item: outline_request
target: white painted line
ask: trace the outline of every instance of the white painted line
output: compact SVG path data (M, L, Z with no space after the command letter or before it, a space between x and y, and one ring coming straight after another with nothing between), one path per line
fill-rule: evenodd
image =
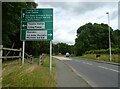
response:
M107 68L102 66L97 66L100 68L107 69L105 70L110 70L115 72L119 72L119 71L112 69Z
M82 78L92 87L98 87L97 84L96 84L93 82L87 77L83 74L81 74L75 69L70 65L66 63L65 64L69 66L75 74L81 78Z
M92 65L94 64L88 63L85 64Z
M112 69L108 69L115 72L119 72L119 71Z
M81 62L85 64L87 63L85 62Z
M60 60L73 60L71 59L66 57L62 57L52 56Z
M82 63L90 65L94 65L93 64L85 62L82 62Z

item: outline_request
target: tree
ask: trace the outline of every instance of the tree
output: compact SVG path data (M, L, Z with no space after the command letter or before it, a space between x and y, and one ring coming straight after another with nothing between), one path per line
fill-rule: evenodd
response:
M11 47L14 42L15 46L14 48L20 48L21 46L20 36L20 32L21 28L20 30L21 18L21 9L24 8L36 8L37 4L33 2L3 2L2 5L2 43L4 46L5 47Z
M68 52L71 54L72 52L73 54L73 46L69 45L65 43L56 43L58 44L53 44L53 52L56 54L60 53L64 55Z
M76 55L83 55L81 54L85 53L85 51L101 49L108 49L109 47L109 34L108 25L106 24L100 23L102 24L93 23L95 24L89 23L87 24L86 24L78 28L77 33L77 37L75 41L75 51ZM114 44L112 32L114 31L112 30L114 29L110 28L111 32L111 40L112 44Z
M41 54L44 53L49 54L49 49L50 45L49 47L50 44L49 43L51 42L47 41L34 41L30 42L32 41L27 41L27 43L25 47L26 48L25 51L26 53L31 54L36 57L37 57Z
M118 29L112 32L112 33L114 40L114 42L113 47L116 48L120 48L120 30Z

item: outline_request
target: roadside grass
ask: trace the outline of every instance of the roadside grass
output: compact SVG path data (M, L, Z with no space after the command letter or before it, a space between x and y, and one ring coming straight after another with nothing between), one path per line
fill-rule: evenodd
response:
M3 64L2 69L3 67L2 74L3 72L2 77L2 87L56 87L57 81L57 76L55 64L54 59L53 60L52 67L53 65L52 71L50 74L49 65L49 56L45 56L44 58L44 62L43 65L38 65L38 58L34 58L33 64L28 64L30 63L25 62L25 64L21 65L18 60L11 61L7 61L3 62Z
M91 59L104 61L108 61L109 63L109 54L101 54L101 56L97 58L96 59L96 54L86 54L82 56L79 57L84 58ZM120 58L119 54L112 54L112 62L120 63Z

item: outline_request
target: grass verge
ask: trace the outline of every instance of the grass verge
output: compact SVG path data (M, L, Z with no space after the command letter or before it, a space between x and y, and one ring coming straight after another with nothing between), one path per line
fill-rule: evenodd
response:
M82 56L79 57L84 58L91 59L105 61L109 61L109 54L101 54L101 56L97 58L96 59L96 54L86 54ZM112 62L120 63L120 56L117 54L112 54Z
M52 67L53 65L52 71L50 74L49 67L49 56L45 56L44 58L44 62L43 65L38 65L38 58L34 58L33 64L30 64L26 62L25 63L24 65L21 65L18 60L10 61L3 62L3 66L2 67L3 69L2 74L3 72L2 76L3 80L2 81L2 87L56 87L57 80L57 76L56 71L54 59L53 60Z

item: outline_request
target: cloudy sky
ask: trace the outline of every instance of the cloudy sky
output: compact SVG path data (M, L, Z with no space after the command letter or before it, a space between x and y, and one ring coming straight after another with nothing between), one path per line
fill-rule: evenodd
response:
M117 29L118 29L118 2L81 2L78 0L76 1L78 2L40 2L39 0L35 0L36 3L38 3L38 7L36 8L51 8L51 6L54 10L54 27L53 31L54 33L54 37L53 42L56 43L61 42L66 43L70 45L73 45L75 42L75 40L77 33L76 33L78 28L83 25L90 22L93 23L108 23L108 17L106 13L107 12L111 13L110 14L110 25L114 30Z

